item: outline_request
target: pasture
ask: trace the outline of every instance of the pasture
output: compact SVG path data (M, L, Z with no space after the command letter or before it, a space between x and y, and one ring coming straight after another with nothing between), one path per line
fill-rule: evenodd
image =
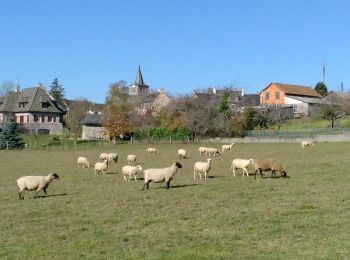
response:
M0 259L80 259L221 259L301 259L320 258L337 259L350 257L350 169L350 143L317 143L310 149L302 149L299 144L236 144L231 151L214 158L208 180L193 180L193 165L195 161L205 161L205 157L199 155L198 146L207 146L221 148L221 144L153 144L159 151L159 155L147 155L145 144L124 144L109 148L97 148L70 150L40 151L0 151ZM167 190L164 183L160 184L151 183L149 191L141 191L143 174L138 175L138 182L125 182L120 172L123 165L127 165L126 155L134 152L138 155L138 161L144 169L152 167L165 167L178 160L183 166L171 183L172 188ZM284 164L290 178L279 178L243 177L240 169L235 179L229 167L233 158L275 158ZM60 175L60 180L50 183L47 198L33 199L34 192L24 192L24 200L18 200L16 178L26 175L47 175L52 170ZM118 164L110 164L107 175L95 175L92 168L77 168L77 156L86 156L92 163L97 162L100 152L115 152L119 154ZM177 159L178 148L186 148L189 159ZM264 176L271 177L270 171Z

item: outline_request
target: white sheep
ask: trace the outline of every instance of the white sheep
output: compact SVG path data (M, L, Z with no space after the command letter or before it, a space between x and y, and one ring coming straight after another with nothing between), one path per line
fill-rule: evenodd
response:
M24 199L24 198L23 194L24 190L36 190L34 197L35 198L42 189L47 197L47 193L46 190L51 182L55 179L59 179L59 176L55 173L51 173L46 176L27 176L21 177L17 179L17 183L19 188L19 199Z
M210 157L213 156L219 155L220 153L217 148L208 148L207 151L206 155Z
M94 166L94 168L95 174L99 174L101 172L105 174L107 173L108 165L108 160L106 159L105 158L104 162L96 162Z
M107 153L101 153L99 158L101 159L99 160L108 160L109 158L109 154Z
M199 154L202 155L206 155L207 153L208 148L206 147L199 147L198 151L199 149Z
M115 153L109 153L108 156L108 161L111 162L117 162L118 160L118 155Z
M157 183L166 181L167 189L171 188L170 187L170 181L174 178L176 173L179 168L182 168L182 165L178 162L174 162L170 167L155 169L152 168L144 170L144 184L142 190L144 190L145 186L148 190L149 188L149 183L153 181L153 182Z
M207 161L208 162L196 162L194 165L194 179L196 178L196 174L198 173L200 177L200 179L202 178L201 173L204 173L205 179L207 179L207 175L209 172L211 168L211 165L212 159L208 158Z
M232 151L232 146L233 148L234 143L232 143L228 145L222 145L222 154L225 150Z
M283 169L282 165L278 161L271 159L250 159L250 160L252 164L255 168L255 180L256 178L256 173L259 171L262 178L264 178L262 172L263 171L272 171L271 177L275 177L275 175L276 171L280 173L282 177L287 177L287 172Z
M244 159L237 159L239 158L232 160L231 169L233 170L233 174L235 178L236 176L235 170L238 169L242 169L243 173L242 177L243 176L244 177L246 173L246 176L249 176L249 174L246 168L252 163L251 159L248 160Z
M135 181L137 181L136 174L142 171L142 167L139 165L135 166L131 166L130 165L126 166L123 166L122 168L123 180L130 182L131 177L134 177ZM127 180L126 176L130 176L129 177Z
M135 163L137 159L137 155L135 154L130 154L127 156L127 160L129 164L134 163Z
M156 148L147 148L147 153L152 154L158 154L158 150L157 152Z
M89 168L90 166L88 159L85 157L78 157L78 158L77 162L79 167L81 167L85 168L85 167Z
M302 149L303 148L308 147L310 148L315 144L311 141L302 141L301 144Z
M179 149L178 152L178 156L180 159L184 158L182 159L186 159L186 150L182 149Z

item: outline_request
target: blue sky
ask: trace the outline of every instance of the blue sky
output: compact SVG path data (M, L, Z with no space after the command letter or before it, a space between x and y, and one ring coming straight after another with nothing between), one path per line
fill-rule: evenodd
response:
M66 97L72 99L83 97L96 102L103 102L111 82L125 80L130 85L135 79L138 65L141 65L144 81L154 89L164 88L171 94L190 94L193 89L232 84L239 88L244 88L247 93L256 93L271 82L277 82L313 86L322 79L322 63L326 63L326 84L330 90L338 90L342 81L346 91L350 91L350 75L349 71L350 55L350 1L257 0L181 0L173 1L149 0L145 1L105 0L96 1L80 0L0 0L0 83L6 80L19 81L23 88L33 86L40 82L48 87L56 76L65 89Z

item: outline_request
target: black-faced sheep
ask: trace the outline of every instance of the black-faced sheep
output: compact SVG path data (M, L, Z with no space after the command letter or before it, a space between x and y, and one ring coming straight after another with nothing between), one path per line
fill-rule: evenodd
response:
M311 141L302 141L301 144L302 149L303 148L308 147L310 148L315 144Z
M287 177L287 173L286 172L283 168L281 164L277 161L272 159L250 159L250 160L252 164L255 168L255 178L256 180L256 175L259 170L262 179L263 177L262 171L272 171L271 177L275 177L276 176L276 172L279 172L280 173L282 177Z
M34 197L35 198L42 189L47 197L47 193L46 190L51 182L55 179L59 179L59 176L55 173L51 173L46 176L27 176L21 177L17 179L17 183L19 188L19 199L24 199L24 198L23 194L24 190L36 190Z
M170 187L170 181L174 178L176 173L179 168L182 168L182 165L178 162L174 162L170 167L155 169L152 168L144 170L144 184L142 190L146 189L145 188L149 189L149 184L152 182L158 183L166 181L167 189L171 188Z

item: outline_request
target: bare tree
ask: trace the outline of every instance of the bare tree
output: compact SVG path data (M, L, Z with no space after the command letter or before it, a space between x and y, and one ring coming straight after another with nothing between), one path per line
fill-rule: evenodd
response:
M334 129L336 120L342 118L345 114L344 110L342 106L331 104L327 104L329 105L325 105L325 107L321 115L321 117L325 119L330 121L332 129L333 127Z
M9 80L7 80L3 81L0 85L0 96L4 96L8 94L9 92L14 90L15 88L15 84L14 82Z

